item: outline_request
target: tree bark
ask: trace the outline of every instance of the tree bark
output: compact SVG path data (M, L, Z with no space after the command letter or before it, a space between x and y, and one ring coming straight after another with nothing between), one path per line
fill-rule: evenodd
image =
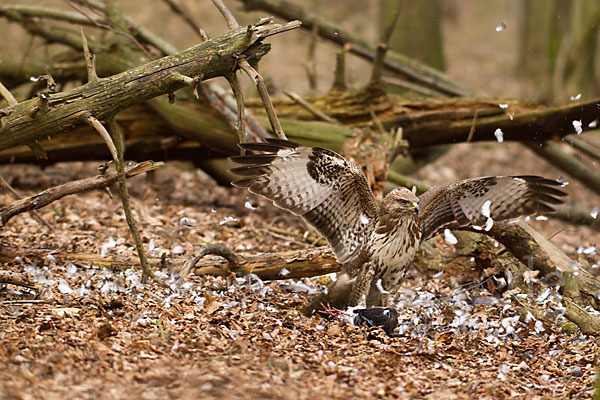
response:
M85 125L84 118L91 115L101 121L107 121L126 108L166 93L170 93L185 86L185 83L175 77L176 74L207 79L228 74L235 68L238 56L243 55L254 64L269 51L269 45L262 43L262 39L287 29L277 25L257 26L248 32L246 28L240 28L171 56L164 57L128 71L92 82L65 92L48 94L47 99L38 97L1 110L8 115L1 119L0 138L0 150L18 145L35 143L48 136L70 131L77 127ZM286 28L291 30L299 24L293 23Z

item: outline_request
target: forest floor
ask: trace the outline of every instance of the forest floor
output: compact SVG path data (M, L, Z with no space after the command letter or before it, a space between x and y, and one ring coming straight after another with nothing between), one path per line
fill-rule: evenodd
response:
M400 321L400 337L388 338L382 331L317 317L305 318L297 311L327 278L263 282L253 276L233 278L191 276L184 282L177 280L176 272L164 270L158 273L171 286L166 290L153 283L141 285L139 270L107 270L88 265L63 263L49 252L42 262L34 262L24 254L2 268L25 273L45 288L36 299L42 302L20 303L14 300L34 299L31 292L10 284L0 289L0 399L214 398L219 399L261 398L302 399L336 398L517 399L560 398L591 398L598 345L594 338L554 326L543 326L534 320L519 321L518 311L495 284L459 286L481 280L486 273L477 268L477 259L461 258L448 261L445 273L412 268L397 299ZM157 171L152 179L137 177L130 181L133 203L147 250L153 255L186 257L204 243L223 243L238 252L253 253L312 247L305 223L238 189L219 187L201 171L182 163L169 163ZM67 197L39 211L54 229L51 233L26 214L13 218L2 231L1 242L24 247L133 257L135 253L117 195L111 199L104 190ZM516 144L492 145L456 145L446 156L420 171L418 177L432 183L485 174L541 174L555 179L561 174ZM93 163L60 164L43 170L35 167L0 166L0 174L24 194L33 194L53 185L95 174L98 165ZM553 219L531 222L574 260L586 258L592 273L598 274L600 233L585 227L575 227ZM600 199L574 182L566 188L573 198L594 206ZM534 293L541 308L558 307L556 292ZM442 253L452 254L452 248L437 237L433 243ZM0 193L0 204L12 201L8 194Z

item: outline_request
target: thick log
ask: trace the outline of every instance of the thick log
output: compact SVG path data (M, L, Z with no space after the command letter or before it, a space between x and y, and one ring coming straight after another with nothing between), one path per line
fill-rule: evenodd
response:
M542 280L552 285L558 284L564 288L563 272L574 272L576 280L583 302L591 305L598 310L600 306L600 281L580 266L577 262L573 261L541 234L524 222L520 222L513 225L498 223L490 230L489 234L506 247L514 256L531 269L540 271L540 276Z
M176 54L159 59L122 73L92 82L65 92L48 94L46 98L38 97L1 110L5 116L1 119L0 138L0 150L18 145L34 143L47 137L72 130L77 127L85 125L84 118L91 115L101 121L107 121L119 112L131 106L161 95L172 92L185 86L181 79L177 79L176 75L197 76L207 79L228 74L235 68L239 56L243 54L250 62L255 63L269 51L269 45L261 42L264 38L298 26L297 22L284 27L274 24L255 27L251 29L240 28Z
M340 271L341 267L337 262L330 251L320 248L315 249L300 250L266 254L240 255L239 267L231 272L227 260L223 259L206 260L198 262L194 271L196 275L228 276L232 272L239 276L244 276L251 273L256 275L265 280L295 279L321 275ZM16 257L44 262L47 255L51 255L60 263L88 264L101 267L122 269L139 267L139 261L136 257L130 258L115 256L103 257L99 254L83 253L76 253L43 249L18 247L0 241L0 262L14 262ZM185 258L168 258L148 257L149 265L154 268L165 267L176 269L182 268L186 260Z

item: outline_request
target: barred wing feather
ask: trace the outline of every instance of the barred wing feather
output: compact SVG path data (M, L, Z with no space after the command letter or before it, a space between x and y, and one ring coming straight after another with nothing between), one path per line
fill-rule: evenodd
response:
M551 206L564 202L561 198L567 194L560 189L562 183L540 177L539 176L502 176L477 178L436 186L419 197L420 209L419 216L421 221L422 235L422 240L429 238L439 229L452 223L457 223L462 226L471 224L483 227L489 221L500 221L537 213L551 213L555 209Z
M293 142L277 139L267 139L267 143L243 143L241 147L254 153L229 158L234 162L243 166L230 169L232 172L246 177L231 183L235 186L248 188L252 192L272 200L274 205L302 217L327 239L338 261L343 264L355 259L366 244L377 221L378 207L365 177L361 170L338 154L327 149L306 147Z

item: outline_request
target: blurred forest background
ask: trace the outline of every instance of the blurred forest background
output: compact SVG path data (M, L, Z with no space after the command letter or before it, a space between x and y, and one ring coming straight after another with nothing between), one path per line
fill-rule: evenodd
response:
M561 104L580 93L585 100L599 95L598 37L600 5L596 0L516 0L494 1L460 0L422 0L417 2L406 2L391 42L391 48L442 70L481 96L539 101L545 104ZM310 11L340 25L357 36L375 43L379 36L378 28L383 27L386 19L393 16L395 1L348 0L343 2L324 2L317 0L294 1ZM305 64L311 39L310 31L297 30L286 35L272 38L273 50L260 66L277 86L306 95L311 92L305 71ZM136 0L121 1L124 13L182 50L198 43L199 37L187 24L180 23L180 17L170 12L164 1L153 1L143 8ZM45 61L55 51L63 51L56 46L46 47L42 39L28 37L18 25L6 23L4 18L1 29L4 40L0 44L1 60ZM317 81L316 92L328 91L332 82L337 46L318 39L315 51ZM191 15L210 37L223 33L225 29L217 11L209 1L186 1L185 4ZM369 78L370 64L354 56L348 56L348 80L352 87L364 86ZM230 6L242 23L251 23L265 12L244 13L242 2L230 2ZM19 0L17 4L43 5L74 10L62 1ZM0 4L16 4L10 1L1 0ZM507 29L496 30L504 23Z
M225 157L237 154L236 103L224 77L203 84L199 102L188 87L177 91L174 105L167 89L114 113L127 143L126 160L185 160L153 165L157 172L127 180L141 236L135 247L118 197L105 190L86 191L46 205L35 219L24 213L6 223L7 205L18 203L13 192L0 191L2 280L1 284L0 357L8 366L0 371L1 398L151 398L458 398L574 398L591 396L597 369L600 251L600 174L600 137L598 129L600 0L405 0L389 48L416 60L410 67L440 69L433 85L413 85L385 71L384 86L371 85L373 63L346 51L346 82L351 91L331 90L340 47L304 28L281 32L264 40L272 46L259 65L289 138L311 145L328 146L361 165L379 192L399 184L424 190L427 186L475 176L533 174L564 181L569 203L551 218L532 219L530 224L541 232L539 241L561 255L525 265L520 258L500 249L492 239L466 232L456 247L439 236L419 254L399 296L402 337L396 340L334 320L301 317L297 310L332 277L308 278L339 267L320 238L300 221L258 197L231 187ZM0 0L0 80L20 102L10 107L0 98L0 109L17 110L0 116L0 176L26 196L97 176L99 163L112 159L104 140L72 111L48 136L44 118L79 104L87 111L86 96L63 99L87 82L79 23L96 55L99 77L113 76L148 62L130 39L90 25L104 1L79 13L81 1ZM210 0L121 0L122 13L156 35L149 47L153 60L199 44L202 37L184 19L191 19L215 41L230 30ZM328 21L356 37L376 45L397 8L398 0L293 1L280 13L303 7L309 14ZM184 282L175 273L201 245L220 243L246 257L236 280L224 260L212 258ZM273 13L250 7L280 0L225 0L240 25L254 24ZM572 290L572 299L540 279L540 266L564 272L586 284ZM246 75L238 73L248 109L266 130L270 129L256 90ZM142 286L138 267L138 248L145 248L158 280ZM58 82L54 108L43 110L46 81L32 79L50 71ZM71 23L31 16L45 14L43 6L68 11ZM310 112L285 96L285 92L295 92L328 114ZM233 53L212 61L223 76L236 67ZM294 255L270 269L254 268L262 260L267 265L275 251ZM6 143L23 126L31 122L34 139ZM565 310L572 300L581 306L578 315L547 317L549 311ZM102 106L108 110L123 97L113 86ZM321 258L306 258L310 274L300 268L305 258L294 256L312 251ZM387 157L400 148L400 155L387 173ZM405 142L392 137L402 126ZM455 99L440 90L439 81L455 95ZM179 4L184 14L174 12L168 4ZM248 54L265 45L242 48ZM42 36L64 42L48 44ZM84 86L97 88L106 79ZM33 113L25 106L41 104Z

